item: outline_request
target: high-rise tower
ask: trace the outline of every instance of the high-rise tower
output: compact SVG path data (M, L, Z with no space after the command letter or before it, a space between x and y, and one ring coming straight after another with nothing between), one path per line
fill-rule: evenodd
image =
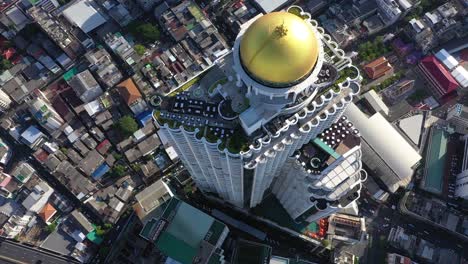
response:
M272 191L293 219L312 220L351 205L358 198L362 179L361 172L359 134L346 119L340 119L346 107L359 91L359 71L351 64L351 60L311 17L296 5L283 12L276 12L258 16L242 26L231 53L226 56L204 75L199 83L188 90L165 98L155 116L161 126L160 134L172 144L200 189L208 193L214 193L238 207L254 207L260 203L267 192ZM303 162L317 167L313 171ZM333 123L336 128L329 130Z

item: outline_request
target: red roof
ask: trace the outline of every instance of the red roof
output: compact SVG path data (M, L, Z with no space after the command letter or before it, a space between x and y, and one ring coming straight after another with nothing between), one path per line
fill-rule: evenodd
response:
M47 152L42 149L37 150L34 154L34 157L40 162L42 163L46 161L49 155Z
M106 139L100 143L96 148L97 151L101 154L103 154L107 153L107 152L111 145L110 141L107 139Z
M57 212L55 208L49 203L47 203L44 207L39 214L40 217L46 222L48 222L53 215Z
M16 51L14 48L9 48L3 52L3 57L4 55L5 59L9 60L15 55Z
M445 68L435 57L431 55L426 57L421 60L421 64L438 84L444 89L447 94L456 90L459 86L457 82L449 72Z
M389 72L393 70L392 66L385 57L381 57L377 59L364 66L364 69L369 78L374 79L380 78L381 77L385 75Z
M129 106L138 100L142 97L141 94L135 84L131 78L128 78L128 79L124 81L117 85L120 94L124 100Z

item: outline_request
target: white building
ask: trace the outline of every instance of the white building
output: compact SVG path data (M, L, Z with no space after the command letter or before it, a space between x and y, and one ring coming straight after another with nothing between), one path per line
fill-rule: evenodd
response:
M468 88L468 71L461 65L457 67L451 72L452 75L460 85L460 86L464 88Z
M0 90L0 111L3 111L8 110L12 102L12 101L8 95L2 90Z
M225 98L219 104L216 112L208 105L205 115L214 118L217 112L220 117L219 122L233 128L230 135L215 134L221 129L207 119L191 127L186 124L193 124L184 120L195 120L188 115L188 119L177 113L172 113L164 108L157 120L162 125L159 133L172 145L199 188L207 193L214 193L235 206L253 208L261 202L266 193L272 190L292 217L309 220L324 216L342 207L338 200L343 197L358 197L360 188L360 149L359 144L344 152L319 175L312 190L305 188L307 182L302 182L303 193L296 191L291 183L285 182L285 178L294 178L294 174L280 173L287 168L294 168L306 181L308 171L297 164L295 153L315 139L321 141L316 137L340 118L346 107L360 90L359 72L344 53L306 12L301 13L307 18L303 20L297 16L287 12L275 12L263 16L259 15L242 26L231 54L222 62L228 83L216 90ZM247 100L248 104L236 117L222 116L222 103L236 97L240 105ZM338 73L347 67L353 73L345 82L332 86ZM184 95L176 97L175 107L182 107L186 113L193 110L186 107L194 101L177 102L184 99ZM297 201L298 206L290 207L291 200L287 197L298 194L302 200ZM326 156L334 153L322 143L318 143L326 149L320 151ZM320 213L312 213L313 208L330 208L334 208ZM172 118L175 124L161 118ZM325 55L324 48L334 55ZM205 103L197 100L195 104L200 105ZM213 140L212 132L219 137ZM274 188L285 184L286 188ZM348 205L352 204L354 200L350 198Z
M96 9L93 5L95 1L79 0L70 6L66 8L63 12L64 17L71 23L78 27L85 33L89 32L106 22L106 20Z
M403 12L400 8L400 6L397 1L393 0L376 0L376 2L379 8L379 13L382 19L385 23L387 25L389 25L395 23L401 16Z
M103 90L97 82L89 70L86 70L78 74L68 81L69 84L75 92L84 103L89 103L95 99L99 96L103 94Z
M464 152L461 171L457 176L455 184L455 196L458 197L465 199L468 199L468 135L463 136L464 144Z
M464 134L468 134L468 107L461 104L455 104L452 108L448 110L446 119L454 128L457 133Z
M450 70L452 70L458 65L458 61L444 49L441 49L440 51L435 54L436 58L443 63L446 68Z
M39 213L47 203L47 202L54 191L48 184L42 181L40 183L35 186L31 192L22 203L23 207L25 207L27 211L37 213Z
M362 160L374 175L378 177L383 182L390 192L395 192L400 186L404 187L409 183L414 172L414 168L421 159L420 155L384 117L379 112L368 118L356 105L352 104L347 109L345 114L354 125L360 132L362 139L361 145L362 149Z
M31 114L39 123L43 127L51 134L59 130L60 127L64 124L64 120L61 117L50 104L41 98L39 96L28 102L29 110Z

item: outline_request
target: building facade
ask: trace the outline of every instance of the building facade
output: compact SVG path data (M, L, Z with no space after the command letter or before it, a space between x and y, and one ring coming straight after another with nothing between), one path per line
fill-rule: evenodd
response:
M360 184L364 177L360 177L360 146L358 141L353 147L336 150L342 145L335 142L324 143L329 139L319 136L329 127L339 121L346 107L360 90L358 69L351 64L351 60L311 17L296 5L283 12L275 12L258 16L242 25L231 53L216 64L227 66L221 70L226 74L226 84L215 86L214 92L208 89L209 96L218 92L223 99L216 105L198 100L183 99L190 96L187 92L180 93L175 99L167 99L162 105L175 101L172 111L162 110L159 116L154 116L161 126L160 133L175 149L199 188L206 193L213 193L235 206L252 208L258 205L267 193L273 192L293 219L310 220L317 219L341 208L340 199L351 193L349 206L359 195ZM322 155L321 171L309 177L310 172L298 161L297 155L307 146ZM205 106L195 120L190 113ZM293 207L291 196L300 196ZM300 16L290 12L292 8L300 10ZM295 190L294 184L301 185L301 192ZM229 102L233 112L225 111ZM219 114L220 122L212 122ZM246 107L238 109L243 103L247 102ZM352 138L360 138L356 131ZM341 188L346 183L349 189ZM190 108L195 103L197 107Z
M465 199L468 199L468 135L463 136L464 146L464 152L461 171L456 177L455 188L455 196L458 197Z

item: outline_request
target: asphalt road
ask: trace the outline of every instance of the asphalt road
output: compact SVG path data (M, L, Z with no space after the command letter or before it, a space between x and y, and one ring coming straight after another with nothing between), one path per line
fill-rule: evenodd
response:
M37 263L58 264L75 263L79 263L59 256L56 256L51 253L44 252L22 245L2 239L0 242L0 253L1 263Z

